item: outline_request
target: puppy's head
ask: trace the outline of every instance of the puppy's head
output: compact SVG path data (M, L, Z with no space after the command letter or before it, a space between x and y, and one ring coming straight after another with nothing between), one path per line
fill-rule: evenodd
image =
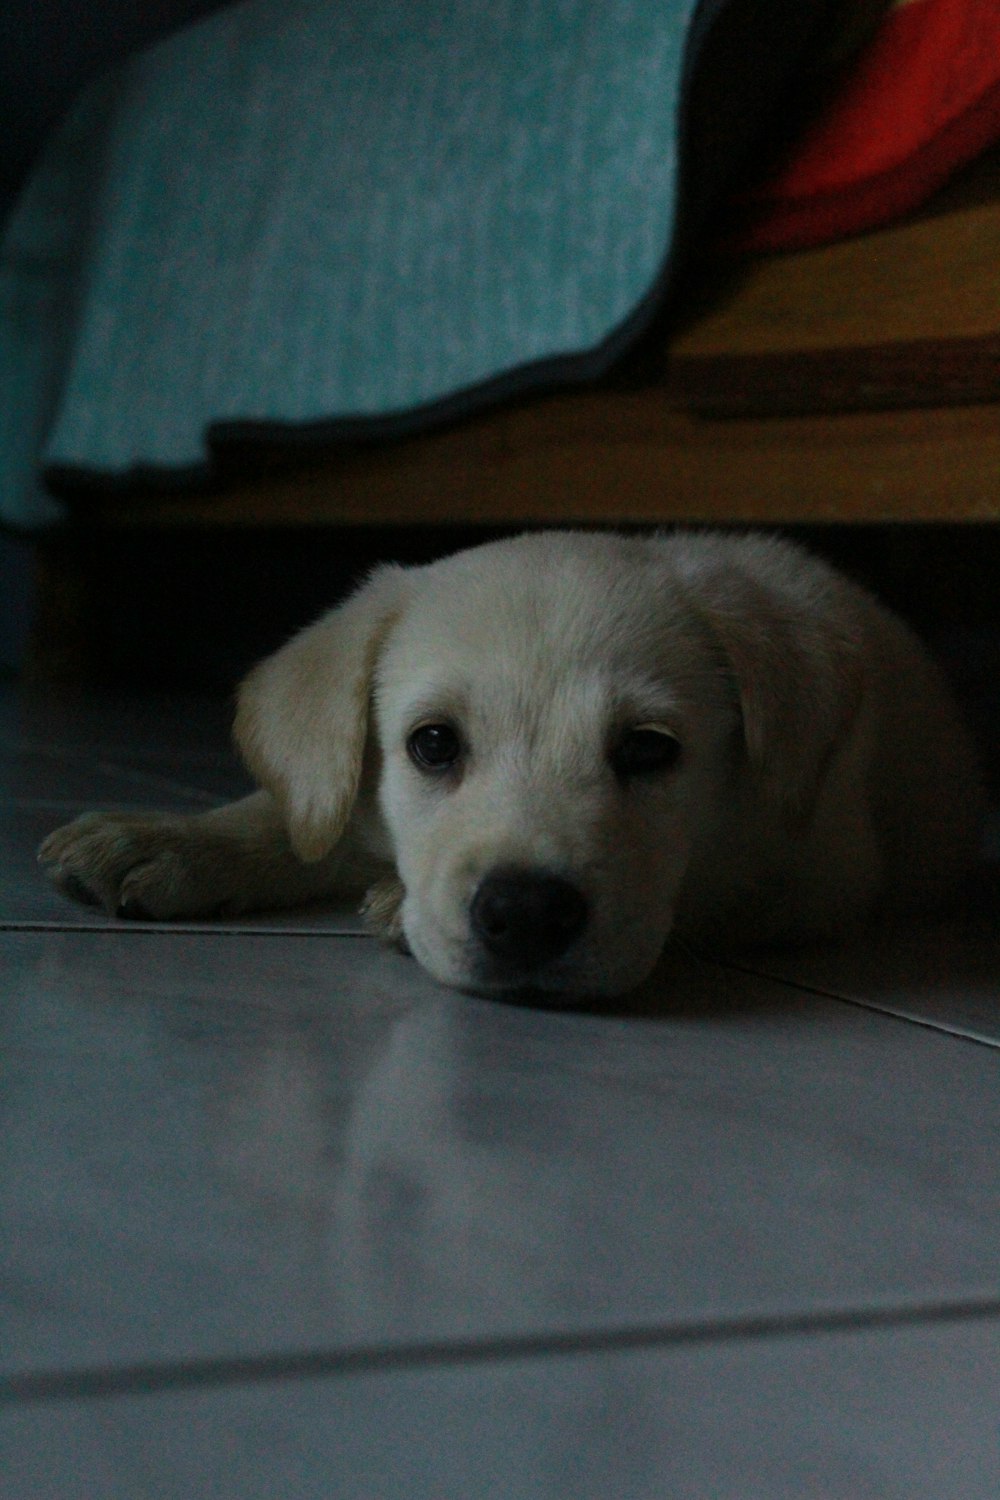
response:
M541 992L557 996L621 994L649 973L670 933L693 851L718 837L741 758L764 753L763 708L745 705L747 672L666 562L663 541L549 532L480 547L423 568L380 570L363 590L256 670L244 689L236 732L251 768L280 801L299 857L317 859L333 848L358 800L363 764L375 767L372 792L399 883L398 921L411 951L436 979L482 993Z

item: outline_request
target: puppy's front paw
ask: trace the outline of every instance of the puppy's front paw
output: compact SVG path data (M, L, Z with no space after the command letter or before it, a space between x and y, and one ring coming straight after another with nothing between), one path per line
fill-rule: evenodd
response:
M404 888L397 876L389 876L382 879L369 888L361 907L361 914L372 933L383 941L406 952L406 946L402 922L402 905L405 894Z
M103 907L109 914L138 919L163 920L212 910L212 889L198 856L200 841L191 826L193 819L178 815L88 813L55 831L41 844L37 857L59 889L76 900Z

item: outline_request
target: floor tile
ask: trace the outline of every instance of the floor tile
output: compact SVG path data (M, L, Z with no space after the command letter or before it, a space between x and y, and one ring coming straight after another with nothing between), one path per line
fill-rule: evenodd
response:
M222 756L201 756L111 748L84 747L80 749L27 742L18 746L0 745L0 795L5 803L40 803L54 807L115 808L127 805L170 808L179 800L208 806L244 794L251 785L234 761Z
M67 807L73 813L91 808L116 808L130 805L171 808L178 802L209 807L250 791L250 784L233 761L189 758L186 763L168 753L144 756L140 751L84 751L80 753L33 744L14 754L0 745L0 799L6 804L41 804L59 811Z
M60 699L45 695L34 697L0 689L0 798L6 803L46 803L55 809L92 807L206 805L243 795L251 786L231 745L225 724L231 713L209 700Z
M1000 901L994 910L977 918L931 923L874 934L869 932L846 942L814 949L747 958L747 967L812 989L1000 1047Z
M289 1496L301 1500L575 1500L665 1500L959 1500L995 1500L998 1473L997 1370L1000 1363L1000 1321L985 1320L698 1343L594 1354L461 1361L435 1366L81 1400L33 1402L0 1410L9 1493L23 1500L185 1500L213 1496L260 1500Z
M595 1329L993 1294L1000 1237L1000 1058L995 1050L766 981L676 957L664 975L664 1014L658 1020L535 1011L476 1000L436 988L412 962L366 939L162 934L0 933L5 1128L0 1136L9 1306L2 1357L7 1371L61 1369Z
M0 746L41 744L75 751L121 749L197 757L231 755L230 730L233 714L232 703L204 697L127 696L89 691L85 696L0 685Z

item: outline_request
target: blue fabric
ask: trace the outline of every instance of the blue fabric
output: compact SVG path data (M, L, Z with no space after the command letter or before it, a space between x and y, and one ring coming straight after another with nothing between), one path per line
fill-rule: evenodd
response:
M145 471L198 472L207 468L213 438L240 429L407 424L513 383L592 374L619 347L660 285L675 240L683 107L693 45L726 0L244 0L157 45L83 101L35 177L9 229L0 295L14 314L0 331L0 374L8 394L0 437L8 478L0 488L0 517L21 525L45 524L57 511L24 470L30 445L48 468L119 479ZM85 219L66 210L69 158L86 164ZM31 250L45 224L58 243L41 270ZM34 316L25 318L26 265L34 259Z

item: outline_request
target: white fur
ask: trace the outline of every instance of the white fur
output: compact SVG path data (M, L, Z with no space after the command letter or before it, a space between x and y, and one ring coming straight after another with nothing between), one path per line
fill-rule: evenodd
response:
M530 988L558 995L621 993L644 979L670 936L712 948L820 937L881 911L917 910L943 900L974 858L981 802L975 757L935 668L908 629L861 590L794 546L772 538L680 532L643 538L549 531L475 548L422 568L380 568L361 590L258 667L242 689L235 736L263 791L207 815L142 819L90 815L51 836L40 852L61 884L112 909L169 918L287 905L328 893L373 886L369 904L384 932L402 937L425 968L443 983L490 993ZM496 871L537 873L569 883L584 901L587 920L565 950L531 964L486 950L469 914L477 889ZM675 768L622 780L608 758L621 733L651 722L676 736L683 750ZM415 726L443 721L460 733L462 760L443 774L420 769L406 749Z

